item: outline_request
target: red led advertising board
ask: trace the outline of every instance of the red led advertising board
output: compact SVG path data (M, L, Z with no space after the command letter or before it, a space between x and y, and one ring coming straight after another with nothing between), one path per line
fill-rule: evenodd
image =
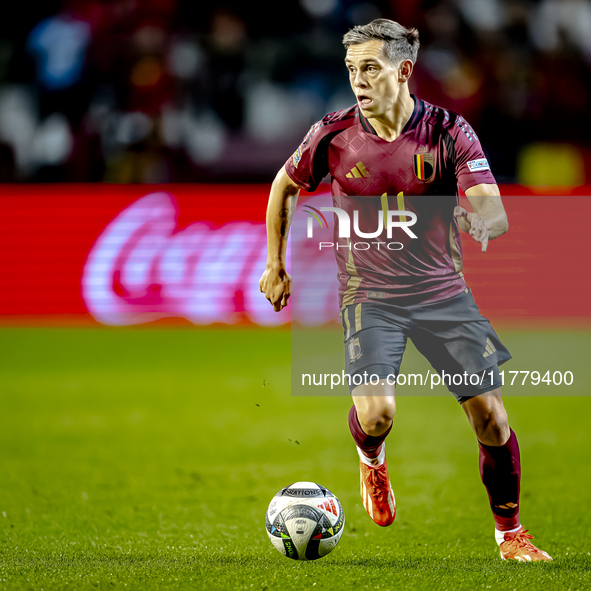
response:
M181 320L190 325L253 323L263 325L288 324L291 310L276 314L259 291L258 282L266 263L266 235L264 221L269 185L102 185L4 185L0 195L0 322L14 324L76 322L110 325L130 325ZM586 322L591 281L591 253L586 240L586 222L591 213L590 187L579 188L566 195L565 191L534 195L532 190L507 185L501 189L510 224L509 233L489 245L488 253L481 254L479 245L463 234L465 277L483 313L493 320L511 322L568 322L572 325ZM299 202L314 205L319 196L302 195ZM321 255L333 257L330 248ZM334 310L328 309L326 318L332 317ZM336 276L333 280L336 302Z

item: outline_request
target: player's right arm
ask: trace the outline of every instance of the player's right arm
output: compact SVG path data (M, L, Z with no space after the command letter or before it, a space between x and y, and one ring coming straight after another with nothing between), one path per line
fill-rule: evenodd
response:
M287 240L300 188L312 193L329 171L328 164L328 145L335 132L343 130L354 121L349 109L330 114L312 126L300 145L278 173L272 185L268 204L266 220L267 226L268 252L266 269L260 281L260 289L274 307L275 311L279 311L285 307L291 294L291 279L286 269Z
M271 303L275 311L280 311L287 305L291 292L291 276L287 273L286 264L287 242L291 224L297 203L300 187L291 180L283 166L276 176L272 184L266 214L267 240L267 258L266 269L259 282L260 290Z

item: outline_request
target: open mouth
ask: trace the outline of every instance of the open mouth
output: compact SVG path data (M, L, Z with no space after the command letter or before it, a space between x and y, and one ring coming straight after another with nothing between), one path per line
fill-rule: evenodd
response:
M358 95L357 100L358 98L358 103L361 108L368 108L374 100L364 95Z

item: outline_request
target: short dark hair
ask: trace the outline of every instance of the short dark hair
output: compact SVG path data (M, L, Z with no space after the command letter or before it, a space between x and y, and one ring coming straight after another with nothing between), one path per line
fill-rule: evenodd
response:
M413 64L416 62L418 50L420 46L418 29L414 28L407 28L392 20L380 18L373 21L365 25L356 26L345 34L343 38L343 44L347 49L351 46L365 43L371 40L377 40L384 41L384 49L386 57L393 63L398 64L403 60L410 59Z

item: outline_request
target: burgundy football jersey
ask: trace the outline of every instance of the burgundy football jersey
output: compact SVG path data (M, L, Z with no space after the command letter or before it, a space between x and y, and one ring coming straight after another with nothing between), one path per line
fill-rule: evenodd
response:
M381 139L356 106L330 114L312 126L302 143L285 165L288 176L306 191L314 191L325 176L330 174L333 205L346 211L351 221L351 238L339 238L337 218L335 214L334 241L338 269L340 306L379 299L396 298L399 305L433 302L455 296L466 288L462 272L462 248L459 227L452 213L459 200L458 186L465 190L480 183L496 184L475 132L460 115L425 102L414 96L414 112L399 137L391 142ZM416 224L409 226L410 234L396 226L387 237L385 215L392 210L413 212L416 216ZM383 220L383 233L372 239L359 237L377 232L381 216ZM392 214L394 220L411 221L412 215ZM358 233L354 233L354 215L358 220Z

